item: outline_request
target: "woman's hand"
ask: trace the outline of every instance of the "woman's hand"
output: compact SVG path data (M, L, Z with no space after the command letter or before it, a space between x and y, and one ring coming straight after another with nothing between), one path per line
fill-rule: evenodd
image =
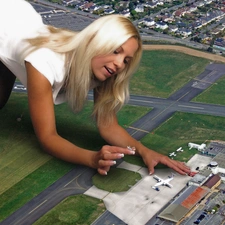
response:
M150 175L154 173L154 167L158 164L160 163L165 165L171 168L180 174L185 175L190 173L191 171L189 167L183 162L178 161L171 159L168 157L164 155L158 153L152 150L147 149L144 152L141 156L142 156L143 160L148 168L149 173Z
M107 173L110 169L110 167L116 164L116 159L120 159L124 157L124 155L134 155L135 153L135 149L131 148L128 145L128 148L125 148L113 146L106 145L104 146L103 146L101 150L97 152L94 158L95 169L96 167L98 172L98 173L102 175L107 175Z

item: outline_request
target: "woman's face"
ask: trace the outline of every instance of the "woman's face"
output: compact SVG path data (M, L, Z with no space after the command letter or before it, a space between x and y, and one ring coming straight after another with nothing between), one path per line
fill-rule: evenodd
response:
M122 45L111 54L105 55L101 55L93 57L92 62L91 60L92 71L96 79L100 81L104 81L108 78L117 74L121 72L126 66L133 57L138 48L138 43L136 39L134 38L130 38Z

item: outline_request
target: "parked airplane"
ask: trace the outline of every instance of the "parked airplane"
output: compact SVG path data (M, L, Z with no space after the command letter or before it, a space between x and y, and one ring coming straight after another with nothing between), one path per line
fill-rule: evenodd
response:
M175 156L176 156L175 152L171 152L173 153L169 153L169 155L170 157Z
M179 151L183 152L183 151L182 147L179 148L175 151L179 152Z
M151 187L157 191L161 190L157 187L159 186L166 186L170 188L171 188L174 186L169 183L172 179L173 181L174 175L172 172L172 176L168 176L168 177L167 179L163 179L155 175L152 177L157 180L157 183L153 186Z

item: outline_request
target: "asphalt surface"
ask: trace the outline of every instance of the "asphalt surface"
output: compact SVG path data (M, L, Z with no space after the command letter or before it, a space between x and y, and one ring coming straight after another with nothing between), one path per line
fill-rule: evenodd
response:
M173 115L176 111L204 114L225 117L225 106L199 103L191 103L189 101L202 92L224 75L225 68L225 64L211 64L206 67L205 71L198 76L172 95L167 99L153 97L139 96L131 96L129 104L133 105L150 107L152 110L130 126L127 130L135 139L139 140ZM2 225L28 225L32 224L61 201L71 195L82 194L92 186L92 176L97 172L94 170L83 166L77 165L74 169L57 181L52 185L6 219L0 223ZM94 220L93 225L116 224L126 224L108 211L105 211L95 222ZM88 98L92 98L92 94L90 93Z

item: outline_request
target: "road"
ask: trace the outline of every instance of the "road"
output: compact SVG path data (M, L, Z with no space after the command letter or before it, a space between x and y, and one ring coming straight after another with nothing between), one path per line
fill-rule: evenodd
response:
M152 110L130 126L127 130L135 139L139 140L173 115L176 111L204 114L225 117L225 106L190 102L189 101L206 89L219 78L223 76L225 69L225 64L211 64L206 67L205 71L196 78L192 80L172 95L167 99L152 97L131 95L129 104L133 105L142 106L153 108ZM83 166L77 165L75 168L44 191L10 216L5 220L0 223L2 225L28 225L33 223L61 201L67 197L67 196L84 193L88 188L92 186L92 176L97 172L94 170ZM126 224L117 218L107 210L92 225L117 224ZM93 98L91 91L89 94L89 99Z

